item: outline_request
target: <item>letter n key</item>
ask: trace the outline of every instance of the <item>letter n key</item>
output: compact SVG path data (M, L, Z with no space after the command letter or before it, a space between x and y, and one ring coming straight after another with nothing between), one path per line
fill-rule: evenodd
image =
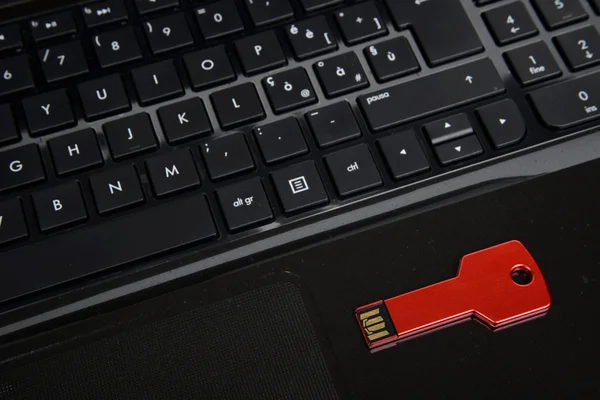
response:
M373 348L452 324L465 319L474 318L494 329L520 322L546 312L551 304L550 296L543 276L534 259L519 241L510 241L463 257L456 277L421 289L361 307L356 310L356 317L369 347Z

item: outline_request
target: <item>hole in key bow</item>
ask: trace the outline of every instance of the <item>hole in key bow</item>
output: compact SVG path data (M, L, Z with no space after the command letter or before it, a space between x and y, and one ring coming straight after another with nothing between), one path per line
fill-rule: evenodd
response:
M511 274L512 281L521 286L528 285L532 280L532 275L530 270L524 266L520 265L513 268Z

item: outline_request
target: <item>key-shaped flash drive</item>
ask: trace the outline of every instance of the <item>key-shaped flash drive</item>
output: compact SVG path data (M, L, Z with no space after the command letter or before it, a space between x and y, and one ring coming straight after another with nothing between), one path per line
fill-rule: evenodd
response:
M445 326L464 319L475 318L494 329L520 322L547 312L551 303L550 296L543 276L534 259L519 241L510 241L463 257L456 277L418 290L360 307L354 312L369 348L373 348Z

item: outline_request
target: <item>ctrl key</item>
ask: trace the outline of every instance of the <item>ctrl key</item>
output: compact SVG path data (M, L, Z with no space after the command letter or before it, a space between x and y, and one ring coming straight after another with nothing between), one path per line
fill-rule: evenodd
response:
M14 241L28 237L28 231L22 207L21 200L17 198L11 199L0 202L0 246L9 244Z
M217 194L228 228L232 231L237 231L249 228L271 220L273 215L270 203L267 197L260 178L252 178L217 190Z

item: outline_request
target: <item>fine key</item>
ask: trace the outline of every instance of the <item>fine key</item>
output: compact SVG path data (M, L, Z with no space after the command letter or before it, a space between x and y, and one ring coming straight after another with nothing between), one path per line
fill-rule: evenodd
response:
M453 324L459 321L475 318L491 328L496 329L523 322L544 314L549 310L551 303L550 295L540 268L525 247L519 241L511 241L470 254L462 258L457 276L448 280L385 300L376 302L357 308L355 312L356 318L367 344L371 349Z

